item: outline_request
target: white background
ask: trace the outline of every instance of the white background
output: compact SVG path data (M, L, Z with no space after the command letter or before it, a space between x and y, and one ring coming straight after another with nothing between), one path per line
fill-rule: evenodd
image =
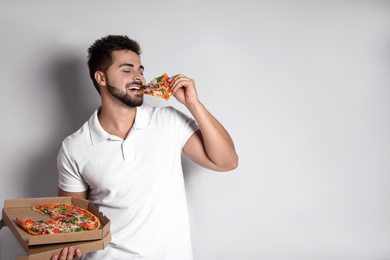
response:
M169 75L181 73L195 79L200 99L208 109L226 128L234 139L240 159L240 166L232 172L219 173L200 168L187 159L183 161L192 229L195 260L264 259L268 260L363 259L390 259L390 16L390 1L164 1L0 1L0 178L0 206L7 199L50 196L56 196L57 186L56 157L63 139L75 131L88 119L101 101L90 80L86 64L87 48L97 39L110 34L124 34L139 41L143 50L141 59L146 68L145 76L148 80L165 72ZM25 253L7 227L0 230L0 258L6 260ZM146 104L161 106L170 105L186 111L174 98L167 102L146 96Z

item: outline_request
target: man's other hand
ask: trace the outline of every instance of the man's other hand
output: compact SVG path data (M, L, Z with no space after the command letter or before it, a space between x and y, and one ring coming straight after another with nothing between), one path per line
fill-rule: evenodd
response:
M70 248L63 248L60 255L59 256L55 255L50 259L53 260L67 260L78 259L81 257L82 253L80 249L73 250L75 249L72 247L68 247Z

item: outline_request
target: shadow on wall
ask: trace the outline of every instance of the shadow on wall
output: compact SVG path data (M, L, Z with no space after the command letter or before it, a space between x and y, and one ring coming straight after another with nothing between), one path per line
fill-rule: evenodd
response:
M62 142L66 137L79 129L88 119L99 105L100 101L99 95L94 88L92 83L89 77L86 59L74 53L66 53L52 59L43 70L47 73L43 76L48 79L46 86L48 89L47 93L52 93L51 96L43 98L51 98L53 102L49 102L51 107L45 108L54 110L54 120L47 119L47 124L41 127L50 128L46 132L51 133L46 137L46 141L39 147L35 147L37 156L33 161L28 170L29 174L27 175L30 180L26 182L26 192L29 197L36 197L57 196L58 178L56 162L57 156Z

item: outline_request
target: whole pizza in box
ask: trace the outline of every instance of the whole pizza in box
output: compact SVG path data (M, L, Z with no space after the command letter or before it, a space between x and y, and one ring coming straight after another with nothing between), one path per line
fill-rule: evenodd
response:
M78 207L72 206L65 204L46 204L42 205L37 205L32 207L32 209L44 215L48 215L52 220L47 221L39 220L35 220L29 219L25 221L18 217L17 220L20 225L29 233L35 235L40 235L60 233L67 233L85 231L91 230L95 230L99 228L100 224L99 218L87 210Z

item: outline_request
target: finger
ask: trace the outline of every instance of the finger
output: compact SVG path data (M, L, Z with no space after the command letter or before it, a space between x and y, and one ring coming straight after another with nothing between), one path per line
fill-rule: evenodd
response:
M76 250L76 254L75 259L79 259L80 258L82 254L81 250L77 248Z
M179 82L184 82L190 79L182 75L179 75L175 77L170 84L174 86L180 85L181 83Z
M61 253L59 257L59 260L66 260L68 253L68 248L63 248L63 251L62 249Z
M171 85L173 85L177 84L178 81L182 79L187 78L187 77L181 74L177 74L179 75L176 75L170 78L170 81L169 81Z
M72 260L73 258L74 252L74 248L73 247L69 247L68 254L66 259L68 260Z
M191 86L192 82L192 80L187 78L185 79L181 79L177 81L173 84L173 88L172 91L174 92L178 91L176 90L182 87L187 87Z
M57 257L59 256L55 255L53 256L52 256L51 260L57 260L59 258Z

